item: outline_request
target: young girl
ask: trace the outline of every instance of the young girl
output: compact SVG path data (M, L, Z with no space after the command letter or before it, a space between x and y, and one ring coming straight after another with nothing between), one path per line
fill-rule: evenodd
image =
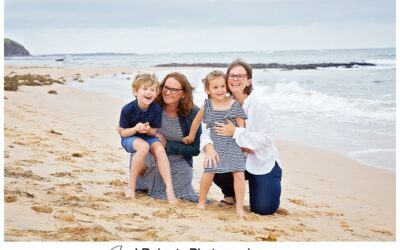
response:
M245 180L244 175L246 160L241 148L237 145L232 137L218 136L213 129L215 122L224 123L225 119L229 119L236 125L240 127L246 126L244 120L246 116L239 102L231 98L226 96L227 90L225 74L220 71L213 71L207 75L203 81L205 87L205 91L208 95L208 97L193 121L189 135L182 140L186 143L192 143L196 132L202 120L206 123L207 127L212 129L210 135L220 159L216 166L207 166L204 170L200 185L200 193L199 202L197 207L204 210L206 202L207 195L213 180L215 173L225 173L232 172L234 179L234 186L236 201L236 213L241 216L244 216L243 204L245 188Z

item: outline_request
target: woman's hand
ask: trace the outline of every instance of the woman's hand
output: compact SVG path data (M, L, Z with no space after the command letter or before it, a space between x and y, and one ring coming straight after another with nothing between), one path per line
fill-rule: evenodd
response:
M255 153L255 151L251 149L243 147L241 148L244 153L251 154Z
M212 168L216 167L219 162L219 156L217 152L215 150L213 145L211 144L207 144L204 148L204 155L205 153L204 161L203 166L204 164L204 168Z
M224 136L228 136L232 137L235 131L236 127L231 120L227 119L226 120L226 124L217 122L214 124L216 124L214 128L215 132L219 135Z
M164 148L166 148L166 137L165 139L164 135L158 133L157 132L155 136L160 139L161 142Z

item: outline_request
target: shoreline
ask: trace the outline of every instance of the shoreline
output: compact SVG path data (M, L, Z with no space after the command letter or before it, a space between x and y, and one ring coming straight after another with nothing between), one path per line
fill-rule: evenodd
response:
M262 241L274 237L279 241L392 241L396 240L395 183L395 172L379 169L362 164L343 156L317 148L281 139L276 140L281 157L283 172L281 206L277 213L271 216L260 216L248 212L248 196L245 201L246 217L242 219L235 218L234 209L221 209L215 203L223 197L213 184L210 197L214 202L203 212L195 210L195 204L182 201L170 208L166 201L155 200L139 193L136 201L125 200L121 194L127 179L127 155L123 150L115 133L115 127L123 101L103 94L86 91L61 85L35 87L22 86L20 92L5 91L5 137L5 241L121 240L170 241ZM202 155L195 159L193 187L198 193L201 170ZM90 75L84 69L80 69L80 75ZM48 90L57 90L57 95L48 94ZM42 74L50 73L42 69Z

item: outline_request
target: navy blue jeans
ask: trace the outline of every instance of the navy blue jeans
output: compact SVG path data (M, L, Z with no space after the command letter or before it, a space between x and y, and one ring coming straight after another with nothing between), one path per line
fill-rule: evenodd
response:
M275 213L278 208L280 204L282 171L280 167L276 161L274 168L271 171L271 172L264 175L254 175L246 171L245 174L246 178L249 182L249 189L250 207L250 211L261 215L269 215ZM225 197L235 197L233 182L233 177L232 173L224 173L222 174L215 174L214 183L219 187L220 187Z

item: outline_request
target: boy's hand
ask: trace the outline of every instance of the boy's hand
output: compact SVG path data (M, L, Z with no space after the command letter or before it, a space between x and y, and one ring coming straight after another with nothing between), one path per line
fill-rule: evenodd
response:
M143 128L140 132L140 133L147 134L149 132L150 128L150 126L148 122L146 122L145 124L144 122L144 127Z
M189 135L183 138L183 142L186 144L192 144L194 140L194 137Z
M144 132L146 128L146 124L142 123L137 123L135 127L133 128L139 133L143 133L143 130ZM147 124L148 126L148 123Z
M116 131L119 135L121 135L122 128L118 125L117 124Z

